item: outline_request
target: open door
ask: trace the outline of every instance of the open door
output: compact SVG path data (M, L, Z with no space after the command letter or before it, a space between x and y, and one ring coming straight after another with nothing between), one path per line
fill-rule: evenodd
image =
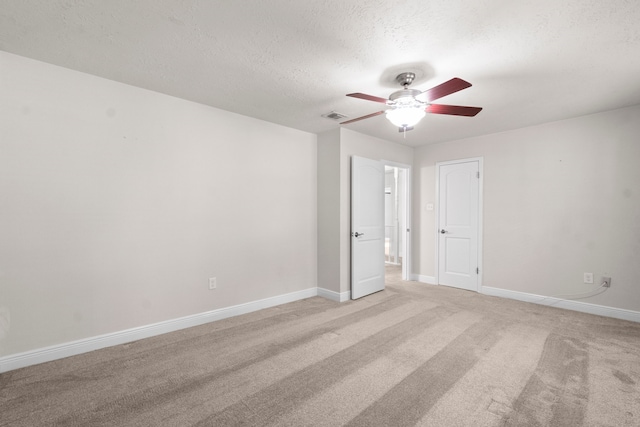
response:
M351 174L351 298L356 299L384 289L385 270L384 257L385 228L384 213L384 189L385 177L384 164L379 161L353 156Z

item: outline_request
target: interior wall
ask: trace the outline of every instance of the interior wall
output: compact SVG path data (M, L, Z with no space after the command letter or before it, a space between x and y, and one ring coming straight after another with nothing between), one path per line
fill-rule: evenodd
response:
M394 143L381 139L358 133L345 128L341 128L340 163L340 246L341 250L340 273L340 292L350 292L351 274L351 200L350 196L351 188L351 157L355 155L376 160L384 160L413 166L414 148Z
M340 292L340 171L340 128L319 134L317 143L318 161L318 234L318 287L335 292Z
M435 203L435 162L480 156L484 158L483 285L503 289L548 296L582 293L595 287L583 283L583 272L593 272L597 287L602 276L612 276L612 287L601 295L579 300L584 302L630 310L640 311L640 264L637 259L640 248L640 168L637 164L640 160L640 105L496 134L417 148L415 152L413 204L414 229L413 262L414 273L435 277L436 208L430 212L426 207L428 203Z
M317 286L317 158L316 135L265 122L36 61L0 52L0 195L0 357L311 288ZM208 290L208 277L217 277L217 290Z

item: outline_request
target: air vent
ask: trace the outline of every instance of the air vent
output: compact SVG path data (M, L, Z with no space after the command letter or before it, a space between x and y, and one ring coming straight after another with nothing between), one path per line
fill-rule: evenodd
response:
M341 120L348 117L346 115L333 111L332 112L324 114L321 116L332 120Z

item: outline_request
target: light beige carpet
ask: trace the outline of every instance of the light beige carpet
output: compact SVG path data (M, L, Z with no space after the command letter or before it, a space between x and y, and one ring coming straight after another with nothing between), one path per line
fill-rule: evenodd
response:
M402 281L392 274L386 290L362 299L340 304L316 297L246 315L0 375L0 426L193 426L341 426L640 426L640 324L485 296L466 291Z

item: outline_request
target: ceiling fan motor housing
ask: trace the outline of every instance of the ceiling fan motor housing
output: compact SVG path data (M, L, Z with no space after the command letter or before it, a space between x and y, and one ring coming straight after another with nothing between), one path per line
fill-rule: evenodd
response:
M389 96L389 100L395 103L401 104L405 103L409 103L415 101L415 97L421 94L421 91L414 89L403 89L393 93Z

